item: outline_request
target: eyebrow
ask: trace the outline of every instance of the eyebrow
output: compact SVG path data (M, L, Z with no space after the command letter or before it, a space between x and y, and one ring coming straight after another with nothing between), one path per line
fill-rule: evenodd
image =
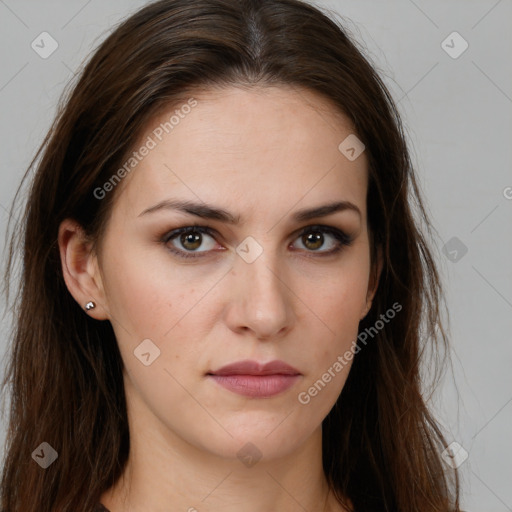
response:
M166 199L142 211L138 217L161 210L175 210L190 214L202 218L216 220L235 225L240 223L240 215L236 216L224 209L204 203L198 203L174 199ZM292 217L295 221L300 222L326 216L343 211L353 211L357 213L362 217L360 209L354 204L349 201L336 201L328 204L300 210L295 212Z

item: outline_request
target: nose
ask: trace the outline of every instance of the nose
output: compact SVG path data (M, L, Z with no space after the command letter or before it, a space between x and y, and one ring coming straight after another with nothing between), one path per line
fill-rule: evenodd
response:
M290 330L293 319L293 293L283 279L283 273L279 268L276 259L267 255L266 251L252 263L248 263L241 258L237 257L229 277L229 285L231 296L227 308L226 321L231 330L238 333L245 333L250 332L255 338L267 340L281 337Z

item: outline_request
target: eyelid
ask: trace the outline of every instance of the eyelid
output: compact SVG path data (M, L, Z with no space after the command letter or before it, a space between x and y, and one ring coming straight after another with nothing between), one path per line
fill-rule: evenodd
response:
M312 224L300 229L296 236L301 236L305 233L316 230L326 232L330 234L336 238L341 242L348 244L352 243L354 237L350 235L342 229L327 225L317 224Z
M218 243L216 236L220 234L214 229L207 225L190 224L167 232L162 236L158 237L158 241L164 245L167 249L167 250L180 259L199 259L206 256L213 251L199 251L195 252L182 250L168 245L170 241L184 233L193 232L197 232L209 235Z
M163 235L162 240L168 241L173 238L177 237L178 235L192 231L192 232L196 232L205 233L213 237L219 232L207 225L192 224L178 228L172 230Z
M355 236L347 234L344 230L333 226L318 224L310 224L296 231L292 235L294 240L308 232L315 231L320 231L331 235L337 240L338 244L336 248L328 251L310 251L298 249L299 252L303 251L310 256L328 256L339 252L345 247L350 246L354 240ZM167 245L171 239L173 239L184 233L191 232L197 232L209 235L217 241L217 236L221 237L217 230L207 225L191 224L167 232L162 236L158 238L171 252L181 258L198 258L205 257L213 251L184 251L176 248L172 248Z

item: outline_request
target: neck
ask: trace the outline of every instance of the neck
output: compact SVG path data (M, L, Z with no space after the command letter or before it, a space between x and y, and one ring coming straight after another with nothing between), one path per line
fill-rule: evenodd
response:
M243 510L247 512L266 512L277 509L281 512L314 511L338 511L342 508L333 508L333 498L322 470L315 462L305 464L298 458L291 456L281 460L261 461L252 467L245 467L239 460L213 459L203 455L191 458L178 456L176 446L166 451L156 450L147 443L144 448L137 444L131 446L129 459L123 475L116 485L102 496L101 502L112 512L168 512L172 510L181 510L189 512L211 512L221 510L228 512ZM319 451L311 449L316 443L311 439L304 448L304 454Z

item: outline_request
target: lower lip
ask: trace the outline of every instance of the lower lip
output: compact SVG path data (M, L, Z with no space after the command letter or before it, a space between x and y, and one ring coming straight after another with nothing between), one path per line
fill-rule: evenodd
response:
M210 375L218 384L231 391L244 396L262 398L274 396L288 389L299 379L300 375L288 375L276 374L274 375L257 376L251 375Z

